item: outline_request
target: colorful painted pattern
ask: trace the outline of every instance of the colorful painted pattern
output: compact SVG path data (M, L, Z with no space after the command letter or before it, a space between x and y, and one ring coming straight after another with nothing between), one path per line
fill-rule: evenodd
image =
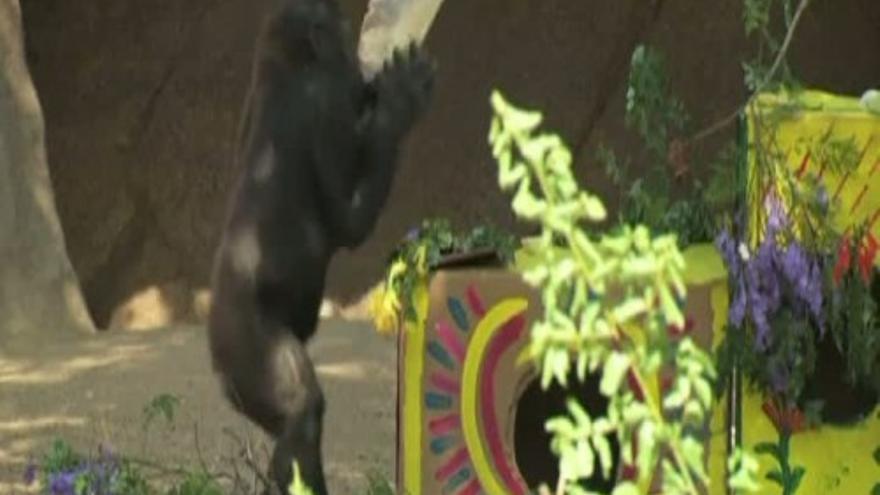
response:
M786 153L781 165L790 169L798 181L809 175L815 176L825 186L829 199L838 205L833 223L842 233L856 224L864 223L875 237L880 237L880 117L863 109L857 99L838 96L816 91L806 91L795 98L785 94L766 93L759 96L757 110L748 112L746 121L749 152L746 162L747 196L752 243L759 243L767 220L764 199L772 188L787 204L790 193L787 183L761 184L756 180L759 163L752 149L758 141L759 117L790 104L795 100L804 109L780 122L770 134L767 130L762 136L772 136L776 145ZM834 138L839 143L851 144L857 154L858 164L854 170L841 175L830 169L828 157L816 153L816 145ZM835 153L824 151L826 155Z
M418 421L406 417L406 436L415 445L416 433L411 430L427 424L425 452L418 454L418 458L407 456L403 487L413 494L421 490L421 476L431 476L442 488L442 494L467 495L525 495L528 490L512 460L506 456L501 426L495 416L496 406L495 378L501 358L523 338L527 329L525 313L527 301L521 298L505 299L488 309L474 284L467 287L464 298L448 297L446 303L447 318L438 318L430 329L414 329L424 336L407 342L408 370L406 380L410 398L416 386L422 393L422 409L407 412L419 417ZM418 473L422 455L428 455L440 460L438 468L432 473ZM426 367L410 357L421 354L437 366ZM429 374L417 378L410 372L414 369Z
M833 224L841 232L845 232L857 224L866 223L874 237L880 237L880 116L865 111L856 99L814 91L805 91L797 100L805 108L780 124L776 130L775 141L786 153L784 163L799 180L811 174L819 178L825 187L830 199L839 204ZM873 463L872 454L880 441L880 406L870 417L857 425L846 427L825 426L792 436L790 463L806 467L806 473L797 493L812 494L835 494L868 493L880 477L880 464ZM759 242L766 223L764 198L769 188L765 185L757 186L757 157L752 151L757 138L755 119L759 116L751 113L747 117L749 153L746 163L747 197L752 242ZM742 437L747 448L762 442L776 443L777 430L763 409L764 398L744 388L742 399ZM812 153L808 143L829 137L852 141L858 153L859 164L852 172L840 175L829 169L822 158ZM768 94L759 96L759 112L763 113L790 103L786 94ZM777 489L763 478L774 465L770 456L760 456L762 489L769 492ZM770 184L785 201L789 193L786 184ZM723 416L716 413L714 427L723 427ZM716 483L711 493L724 493L724 487ZM713 445L713 452L723 452L719 445Z

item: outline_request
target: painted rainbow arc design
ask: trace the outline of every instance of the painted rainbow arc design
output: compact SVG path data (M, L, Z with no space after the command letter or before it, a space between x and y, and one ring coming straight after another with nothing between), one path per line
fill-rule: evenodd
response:
M428 386L424 396L430 453L442 460L432 477L441 485L443 494L458 495L525 495L528 491L517 470L505 457L500 427L495 416L495 400L494 379L498 364L504 353L522 337L526 327L524 313L528 302L522 299L507 299L488 310L473 284L466 289L466 302L454 297L448 297L447 307L451 322L441 318L436 322L433 335L426 343L426 353L439 367L427 377Z

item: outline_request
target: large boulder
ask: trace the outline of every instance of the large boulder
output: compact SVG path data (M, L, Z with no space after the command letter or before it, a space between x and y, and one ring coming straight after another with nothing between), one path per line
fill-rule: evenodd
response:
M84 303L76 275L67 256L64 237L56 211L44 144L44 127L41 107L25 61L19 0L0 0L0 352L16 350L91 332L93 327Z
M71 258L82 280L89 307L100 325L199 319L198 302L206 286L226 200L235 173L229 159L248 78L251 52L263 3L246 0L159 0L75 2L24 0L35 80L46 105L50 162ZM636 42L653 42L668 54L672 84L692 111L695 121L708 123L729 113L745 97L740 63L750 46L744 35L741 20L742 0L714 0L710 6L683 0L546 0L536 1L445 1L426 40L440 67L433 107L406 147L391 198L372 238L357 251L341 253L332 265L327 288L330 296L348 300L361 294L381 273L387 252L404 233L426 215L444 215L461 224L490 220L503 226L514 227L507 197L497 190L494 165L485 140L490 119L488 97L493 86L503 88L515 102L545 111L548 125L578 147L579 174L589 188L602 194L612 206L617 197L594 164L595 145L600 139L629 150L636 141L622 124L628 59ZM880 80L875 48L880 45L880 1L855 0L846 2L814 2L793 47L793 66L809 83L829 90L857 94ZM366 1L343 0L356 34Z

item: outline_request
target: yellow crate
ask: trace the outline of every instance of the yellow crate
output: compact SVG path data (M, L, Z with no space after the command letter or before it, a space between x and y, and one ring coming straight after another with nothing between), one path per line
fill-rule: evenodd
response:
M745 161L745 194L748 211L749 239L752 245L760 242L766 223L765 194L774 190L789 208L791 189L786 182L761 183L762 167L787 167L797 179L812 174L820 179L830 197L839 203L831 224L841 234L857 224L868 224L873 235L880 239L880 116L864 110L857 99L808 90L795 97L783 94L761 94L746 113L745 123L748 149ZM798 493L807 495L871 493L874 484L880 482L880 468L871 455L880 445L880 407L868 419L852 427L825 427L795 434L791 441L790 464L807 468ZM741 408L743 445L750 449L760 442L777 442L777 434L771 421L762 410L763 398L743 387ZM815 144L824 139L850 144L858 153L858 166L848 175L836 174L815 151ZM779 487L763 478L776 464L770 456L760 456L762 493L780 493ZM783 160L772 164L758 163L757 150L766 148L768 139L782 152ZM800 106L799 110L769 126L767 120L775 113L793 104ZM718 408L713 423L713 432L725 428L725 408ZM712 455L723 455L725 438L713 436ZM712 494L724 494L723 484L714 483ZM799 212L788 212L796 221L803 220ZM712 475L719 473L716 465Z

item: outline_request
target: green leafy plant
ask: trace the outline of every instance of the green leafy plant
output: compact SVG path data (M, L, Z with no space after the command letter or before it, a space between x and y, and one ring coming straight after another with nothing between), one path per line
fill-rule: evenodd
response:
M166 393L162 393L154 397L149 403L145 405L142 412L143 420L143 427L146 431L156 418L160 417L164 418L167 423L172 423L174 419L175 413L180 404L180 398L174 395Z
M660 52L648 46L640 45L635 48L631 58L631 66L626 97L626 125L635 128L648 147L657 157L664 158L668 155L670 142L676 134L682 132L689 118L682 102L672 95L665 69L665 63Z
M778 467L772 470L766 475L767 479L772 481L781 487L783 495L794 495L798 488L806 471L802 466L791 466L789 462L791 433L787 432L782 432L778 437L778 443L763 442L759 443L755 446L755 451L760 454L770 455L776 460Z
M648 166L633 170L630 159L618 157L614 151L603 145L597 149L597 158L611 182L624 192L619 221L624 224L644 224L653 230L678 234L679 245L685 246L690 244L711 241L716 228L715 209L724 210L731 199L729 182L722 185L713 176L710 181L719 183L707 190L691 172L687 145L683 137L689 117L682 102L673 95L666 72L664 59L657 49L640 44L632 54L628 84L625 122L628 127L636 131L650 154ZM673 180L686 188L676 197Z
M743 19L745 34L756 41L756 53L754 58L743 63L745 86L752 91L773 90L783 87L795 88L798 84L786 60L785 56L796 26L803 12L809 4L809 0L743 0ZM781 18L783 30L778 30L773 28L773 18ZM776 33L782 31L783 37Z
M880 245L875 238L863 228L855 230L854 235L842 239L835 261L826 278L828 326L836 348L845 359L845 379L851 386L864 386L880 395L880 273L873 267ZM857 262L852 262L852 258L858 258Z
M225 495L223 491L215 479L207 473L201 472L189 472L179 484L168 491L167 495Z
M390 256L388 272L384 284L372 295L371 310L376 328L382 333L393 333L400 322L398 316L413 323L418 317L416 303L413 298L415 291L426 282L430 270L436 267L445 257L458 254L464 255L483 251L492 253L503 264L510 264L518 245L518 239L510 234L492 225L479 225L468 231L456 231L449 221L445 219L425 219L419 227L411 230Z
M41 493L48 495L102 495L108 493L127 495L151 495L156 492L151 489L142 473L126 459L118 457L103 446L99 447L97 455L89 456L78 453L68 443L61 439L55 439L40 463L31 463L26 469L24 478L27 484L33 484L40 473Z
M367 472L367 490L365 495L394 495L394 489L384 475L376 471Z
M568 400L568 414L550 419L546 426L553 436L551 448L560 457L557 493L584 493L578 482L599 470L610 475L611 462L607 434L616 435L622 447L623 462L637 466L638 482L649 482L659 470L662 474L663 494L696 494L710 483L704 463L704 442L697 432L705 425L712 403L712 383L716 374L710 357L685 334L682 308L686 290L682 277L684 262L673 235L653 236L647 227L625 225L612 234L593 234L584 225L604 221L607 212L601 200L579 188L571 172L572 154L556 134L534 134L542 119L541 113L516 109L496 90L490 99L494 113L488 138L498 165L499 186L506 191L513 191L512 209L519 218L538 224L541 234L523 241L523 250L528 260L519 268L526 282L541 289L543 316L531 327L530 350L545 389L554 381L565 387L572 368L580 381L589 373L602 371L600 390L609 400L607 413L600 417L591 417L574 396ZM647 391L665 369L675 373L671 388L665 396L654 397ZM755 465L739 456L733 479L746 488ZM638 492L636 483L624 480L615 488L614 495Z
M167 467L155 462L135 458L115 452L103 444L99 444L96 453L79 453L68 443L60 438L54 440L47 452L37 461L29 463L24 474L24 483L31 485L39 480L41 493L48 495L224 495L224 491L215 477L203 469L192 470L178 467ZM168 394L159 394L143 407L144 433L155 418L163 417L169 424L173 422L181 398ZM148 471L162 474L161 485L147 476Z

